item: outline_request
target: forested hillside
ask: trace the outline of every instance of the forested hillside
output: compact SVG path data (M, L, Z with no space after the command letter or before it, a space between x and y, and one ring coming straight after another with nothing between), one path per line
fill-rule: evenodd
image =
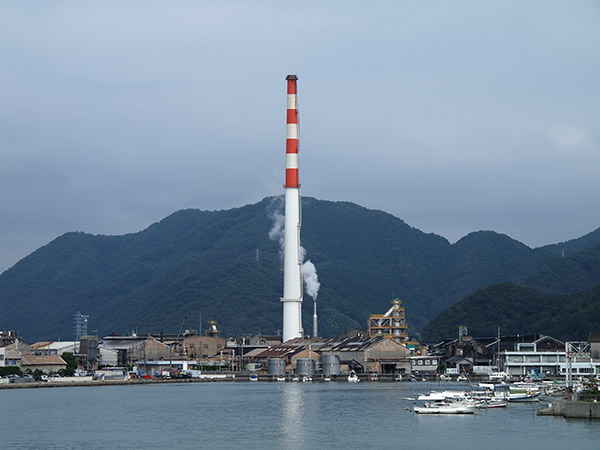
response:
M576 293L580 291L585 290L600 283L600 246L597 246L564 256L556 256L546 261L524 279L523 284L545 292L558 293Z
M469 333L474 336L487 337L495 336L499 326L502 335L545 334L564 340L587 339L590 332L598 331L600 322L600 285L590 290L575 294L554 294L542 293L534 289L516 285L511 283L504 283L486 287L463 299L441 313L422 330L422 337L427 343L458 336L458 325L466 325Z
M181 210L139 232L121 236L90 235L85 233L66 233L28 256L0 276L0 329L16 329L27 341L73 337L73 316L77 310L90 315L89 330L104 335L109 333L154 332L177 333L184 316L188 317L187 326L197 328L198 318L217 320L224 335L275 333L281 328L282 263L277 239L269 239L269 233L283 207L282 197L276 197L239 208L221 211ZM317 269L321 286L318 297L320 335L331 336L355 326L365 328L369 314L386 312L393 297L399 297L406 308L407 321L413 334L453 303L489 284L521 281L555 256L547 249L531 249L507 236L489 231L471 233L453 245L440 236L425 233L382 211L370 210L349 202L333 202L304 198L303 203L302 244ZM306 333L312 332L312 299L305 295L303 320Z

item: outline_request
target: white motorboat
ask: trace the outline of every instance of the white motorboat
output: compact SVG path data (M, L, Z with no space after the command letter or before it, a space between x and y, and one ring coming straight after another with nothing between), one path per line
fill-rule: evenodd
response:
M484 401L485 408L500 408L505 407L507 406L507 402L501 399L497 398L492 398Z
M285 377L281 376L278 376L277 379L278 382L285 382Z
M414 412L420 414L473 414L477 409L475 405L459 401L454 402L426 402L421 406L414 406Z
M539 397L541 394L541 392L533 392L510 392L507 399L510 402L535 402L539 401Z
M543 393L539 389L537 385L528 383L516 383L509 386L509 392L507 398L508 401L513 402L535 402L539 401L539 396Z
M349 383L356 383L360 381L360 380L355 371L353 369L347 379Z
M312 377L308 376L304 375L306 376L303 376L302 381L305 382L312 382Z
M489 381L492 382L506 382L510 377L508 373L504 372L494 372L489 374Z
M252 374L249 378L249 379L251 382L255 382L258 381L258 376L256 374Z

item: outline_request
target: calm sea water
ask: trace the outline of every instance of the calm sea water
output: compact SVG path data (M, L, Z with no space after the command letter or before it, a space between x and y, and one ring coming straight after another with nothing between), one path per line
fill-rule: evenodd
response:
M172 449L205 448L284 449L372 449L504 449L600 449L600 421L571 420L555 417L538 417L536 413L545 403L512 404L506 409L481 410L473 415L423 416L412 413L413 397L434 389L461 388L465 386L448 383L317 383L220 382L174 384L1 390L0 449Z

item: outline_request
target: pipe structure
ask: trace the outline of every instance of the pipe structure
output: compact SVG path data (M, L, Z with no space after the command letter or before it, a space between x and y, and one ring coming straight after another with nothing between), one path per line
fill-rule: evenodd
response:
M317 306L317 302L318 301L314 300L313 315L313 338L317 337L318 335L318 325Z
M298 153L299 145L297 95L297 75L289 75L286 77L287 83L287 111L286 144L285 206L284 237L284 279L283 296L280 300L283 304L283 342L299 337L304 335L302 324L301 309L303 299L301 258L300 251L301 206L300 199L300 187L298 175Z

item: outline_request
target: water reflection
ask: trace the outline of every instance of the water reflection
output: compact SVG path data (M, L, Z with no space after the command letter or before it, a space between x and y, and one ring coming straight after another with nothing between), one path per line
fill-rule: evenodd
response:
M304 432L305 426L303 414L305 401L305 393L302 385L295 383L286 383L282 388L284 397L282 407L282 420L280 428L281 432L281 437L284 444L285 448L296 449L302 448L302 442L306 437Z

